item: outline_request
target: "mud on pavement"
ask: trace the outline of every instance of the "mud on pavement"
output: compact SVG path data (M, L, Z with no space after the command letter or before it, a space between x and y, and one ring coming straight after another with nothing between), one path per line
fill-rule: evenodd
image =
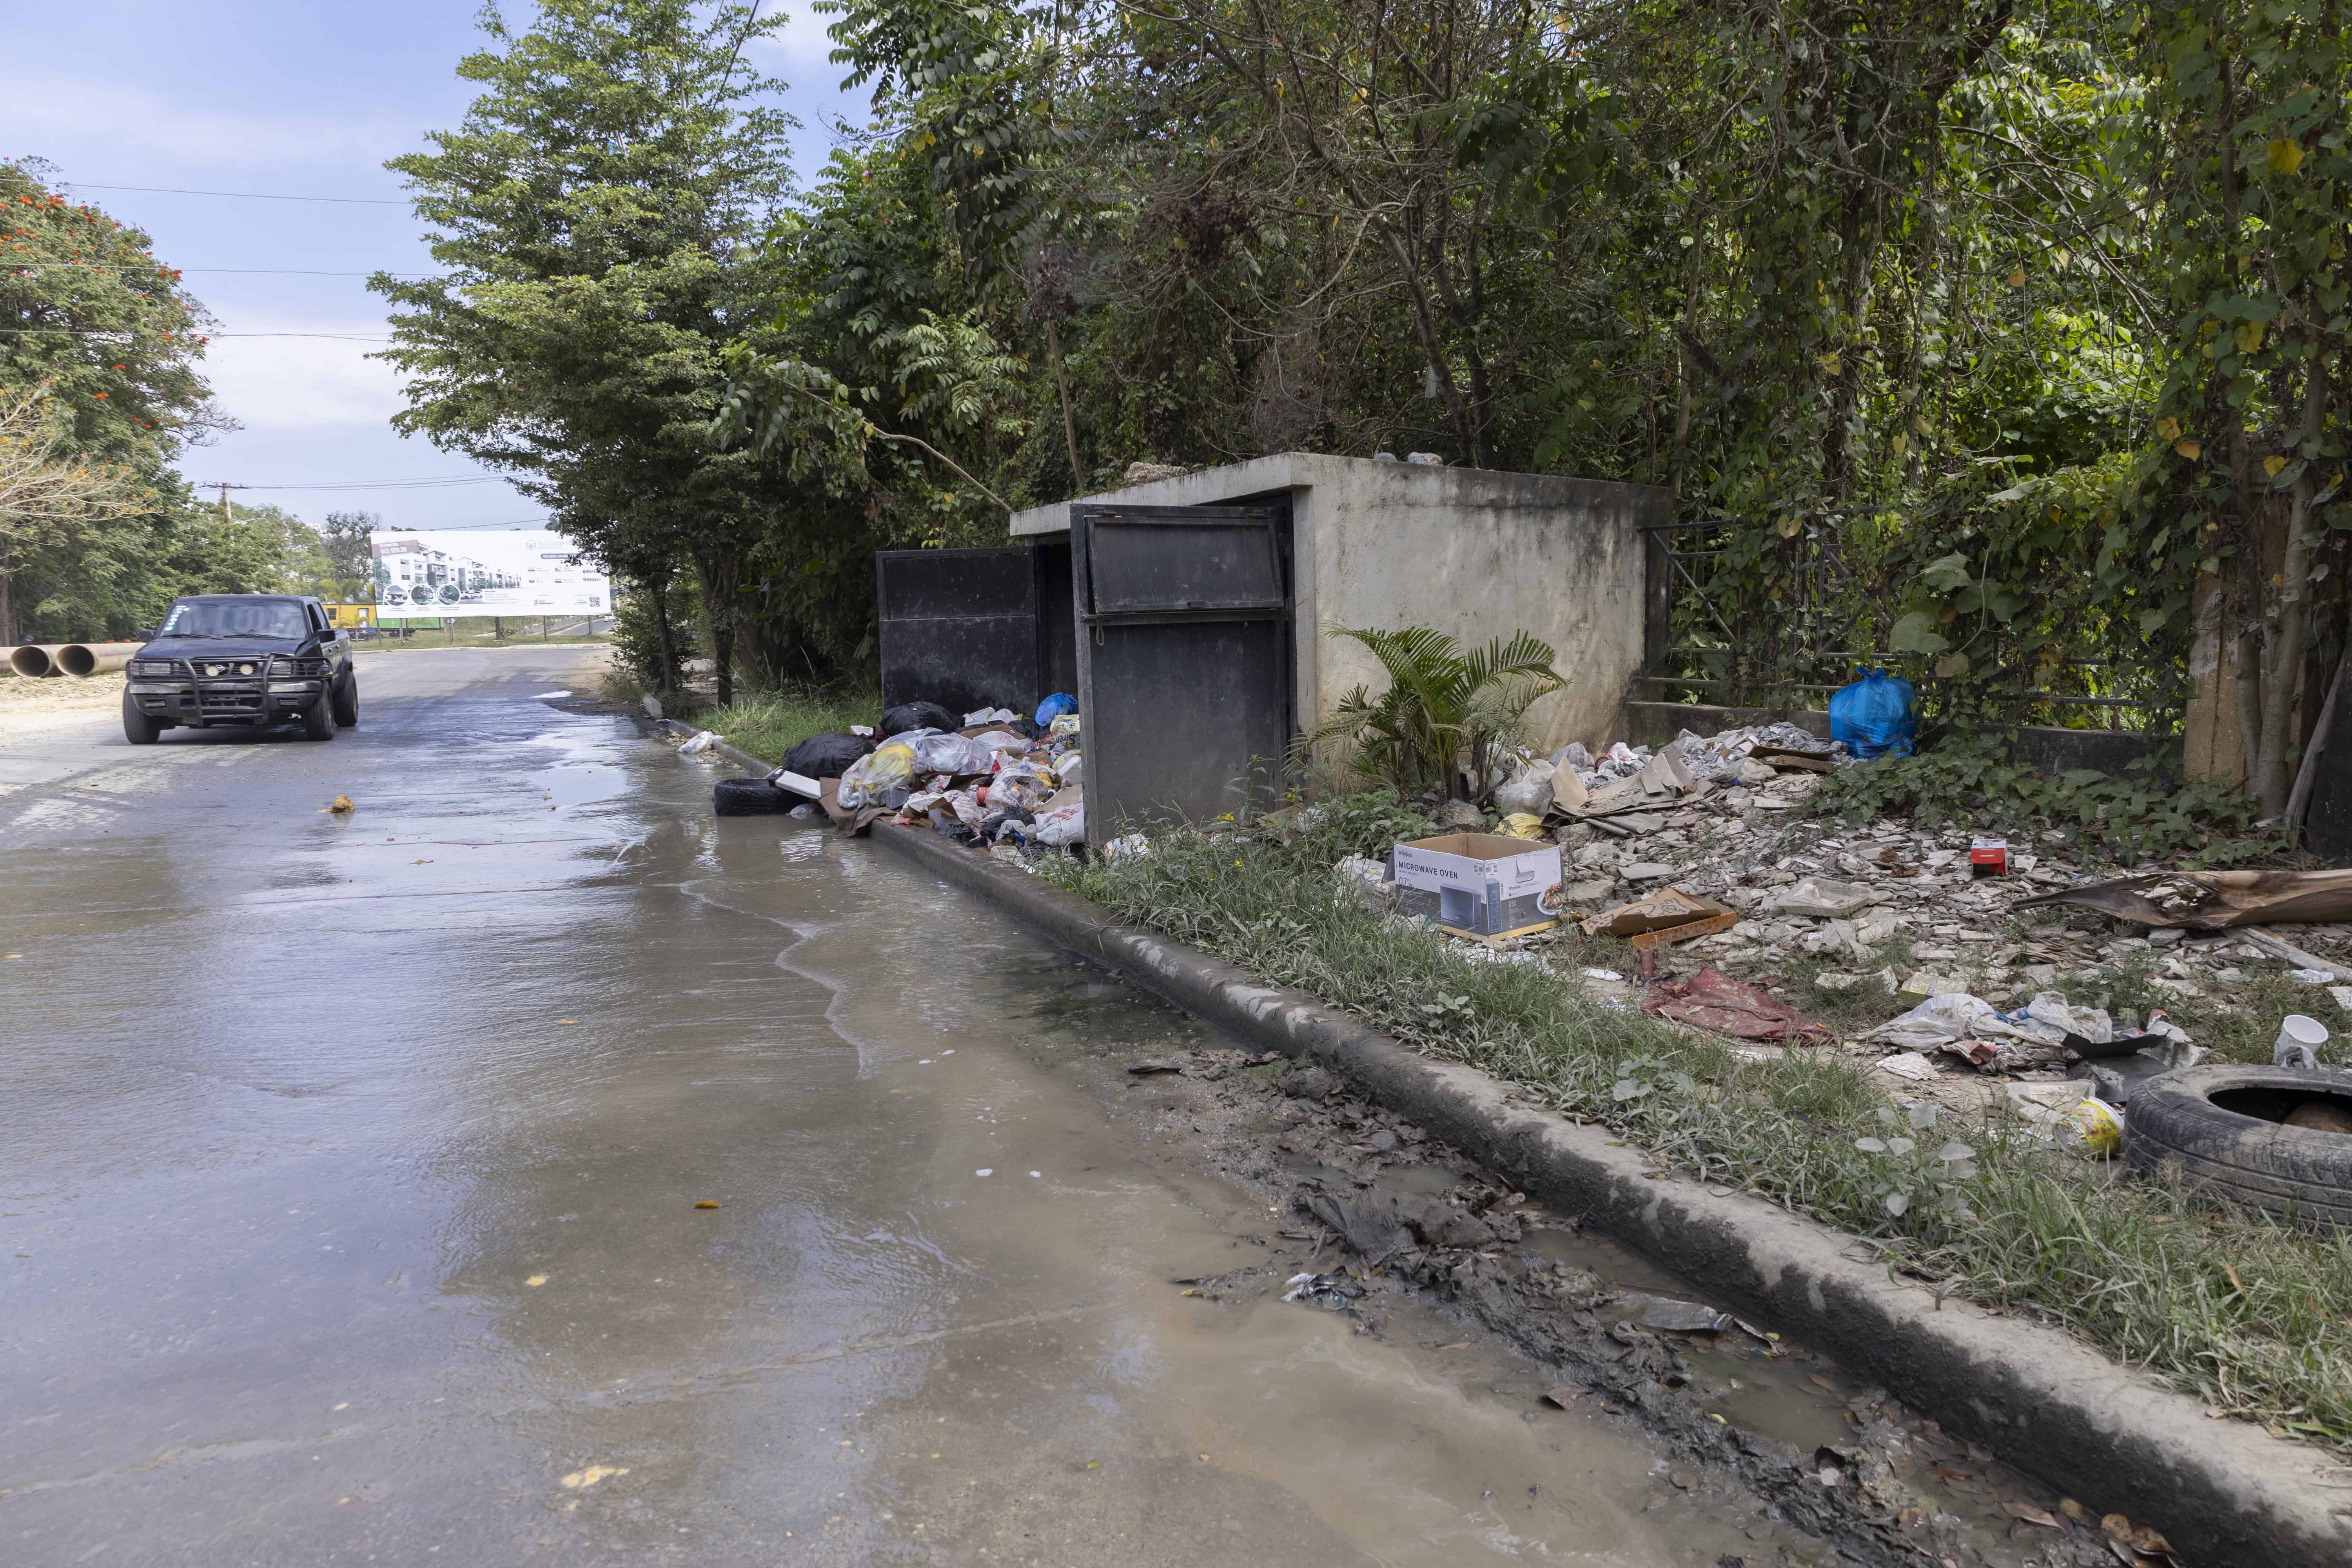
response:
M1357 1334L1388 1336L1433 1310L1465 1336L1496 1336L1514 1351L1522 1372L1493 1391L1521 1402L1526 1421L1632 1423L1673 1457L1672 1487L1693 1504L1740 1523L1749 1549L1717 1557L1717 1568L1761 1568L1786 1563L1993 1564L2028 1568L2177 1562L2146 1527L2053 1492L1765 1325L1721 1312L1635 1255L1530 1197L1409 1122L1354 1095L1332 1074L1196 1029L1172 1049L1169 1033L1145 1026L1128 1037L1096 1037L1055 1067L1084 1079L1113 1112L1146 1133L1156 1158L1210 1173L1264 1198L1269 1233L1235 1238L1244 1260L1223 1271L1167 1281L1206 1311L1274 1298L1348 1319ZM1093 976L1084 992L1129 991L1139 1016L1167 1005L1069 954L1045 960ZM1055 998L1072 988L1067 974L1034 994ZM1063 1003L1038 1002L1040 1023Z

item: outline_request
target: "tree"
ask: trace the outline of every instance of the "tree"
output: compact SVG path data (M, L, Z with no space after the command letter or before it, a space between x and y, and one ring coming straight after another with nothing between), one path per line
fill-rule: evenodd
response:
M150 492L135 475L116 467L95 465L71 452L67 429L70 417L38 388L0 389L0 644L13 644L18 637L14 585L20 572L54 577L102 562L110 563L124 531L122 523L152 506Z
M36 159L0 163L0 401L12 410L16 458L58 472L112 476L120 484L108 500L10 524L9 559L0 573L0 637L91 636L131 630L162 581L163 544L189 497L172 464L183 446L226 426L197 370L211 323L200 304L180 286L180 273L154 258L146 235L48 188L52 171ZM117 511L134 492L144 510Z
M339 589L339 595L358 599L371 599L373 571L372 534L383 527L381 516L365 510L327 512L320 536L328 576L345 587Z
M791 184L784 137L791 121L762 101L780 86L742 64L743 47L782 22L736 2L700 14L684 0L546 0L530 29L516 32L493 10L483 15L490 47L463 60L458 74L483 86L459 130L432 134L430 150L389 161L407 179L446 275L425 280L377 274L369 286L393 301L394 347L383 355L410 376L399 427L517 475L521 489L551 506L558 527L618 571L630 560L683 556L698 578L722 701L731 700L745 564L758 546L770 504L754 458L713 451L704 437L726 384L719 354L739 336L759 341L761 252L749 241L769 226Z

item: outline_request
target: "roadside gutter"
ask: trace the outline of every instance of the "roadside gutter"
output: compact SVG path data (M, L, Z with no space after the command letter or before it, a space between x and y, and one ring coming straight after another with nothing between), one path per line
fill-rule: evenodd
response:
M1894 1278L1858 1239L1742 1193L1723 1194L1655 1168L1643 1149L1530 1103L1519 1090L1470 1067L1426 1058L1360 1020L1174 942L1114 921L1097 906L932 833L884 820L870 829L876 841L1006 910L1056 942L1121 973L1250 1044L1316 1062L1385 1109L1410 1119L1565 1213L1579 1214L1684 1279L1864 1374L1950 1429L1979 1439L2051 1484L2158 1526L2187 1561L2252 1568L2291 1568L2352 1560L2352 1492L2321 1454L2241 1421L2208 1418L2203 1405L2049 1325L1993 1313ZM721 742L714 750L732 763L764 774L771 766Z

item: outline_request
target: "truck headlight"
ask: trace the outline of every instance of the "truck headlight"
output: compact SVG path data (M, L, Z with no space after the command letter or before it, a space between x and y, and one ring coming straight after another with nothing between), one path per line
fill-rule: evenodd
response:
M315 691L318 685L317 681L294 680L290 681L270 681L268 690L274 694L292 694Z
M173 664L169 660L133 660L129 668L131 674L141 676L170 676L175 672Z

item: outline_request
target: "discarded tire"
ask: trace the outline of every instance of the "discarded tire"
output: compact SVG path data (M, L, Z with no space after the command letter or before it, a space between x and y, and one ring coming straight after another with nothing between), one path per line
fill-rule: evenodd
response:
M765 778L737 778L718 781L714 786L714 809L718 816L747 816L787 813L796 805L802 804L805 797L771 784Z
M875 748L873 740L841 731L811 736L791 748L782 758L782 766L788 771L813 779L843 777L852 763Z
M2125 1150L2127 1164L2142 1173L2173 1169L2242 1203L2310 1224L2352 1228L2352 1135L2285 1124L2285 1119L2311 1100L2352 1111L2352 1078L2332 1072L2264 1067L2206 1067L2171 1073L2142 1082L2129 1100Z

